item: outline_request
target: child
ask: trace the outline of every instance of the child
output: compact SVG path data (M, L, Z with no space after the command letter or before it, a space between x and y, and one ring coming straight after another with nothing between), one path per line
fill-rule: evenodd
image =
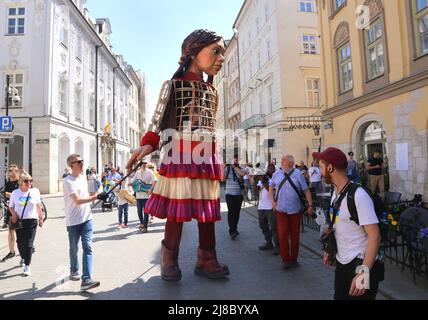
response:
M133 193L133 189L125 179L122 184L118 189L119 189L117 193L118 203L118 213L119 223L118 228L122 228L124 229L128 228L128 211L130 202L132 204L131 198ZM124 222L122 225L122 221ZM124 220L123 218L124 215Z

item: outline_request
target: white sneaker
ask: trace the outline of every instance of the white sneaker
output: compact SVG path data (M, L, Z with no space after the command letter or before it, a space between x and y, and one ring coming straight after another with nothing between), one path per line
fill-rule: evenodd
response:
M25 265L24 269L23 276L31 276L31 270L30 266Z
M21 267L22 267L26 264L25 263L24 259L21 259L19 265Z

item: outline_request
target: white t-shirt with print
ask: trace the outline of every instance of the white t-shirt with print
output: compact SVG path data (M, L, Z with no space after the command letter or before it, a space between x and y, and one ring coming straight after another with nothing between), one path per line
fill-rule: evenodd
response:
M146 184L152 184L158 181L158 180L154 173L150 169L146 169L142 174L141 170L136 173L135 174L131 181L132 183L137 180L141 180ZM136 192L136 199L148 199L149 197L150 196L148 192Z
M259 201L258 210L272 210L272 203L270 199L269 191L264 187L261 181L259 181L257 185L257 186L261 188L260 190L259 197Z
M334 226L338 250L336 258L341 264L347 264L354 260L358 256L364 257L368 242L368 236L363 226L375 224L379 223L374 207L372 199L364 189L358 188L355 194L355 202L360 225L350 219L350 215L347 203L347 196L345 196L342 202L336 218L336 222ZM332 204L336 199L336 193L334 193L332 199Z
M78 205L74 203L71 197L72 194L76 194L80 198L85 198L89 197L87 180L85 176L81 175L77 178L71 175L70 175L64 179L63 185L63 189L65 204L65 208L66 226L69 227L79 225L93 219L91 208L89 203Z
M310 182L321 182L322 180L320 169L319 167L310 167L308 171L309 176L310 178Z
M38 219L37 205L41 203L41 199L40 192L37 188L33 188L26 192L24 192L19 188L12 192L10 198L9 207L14 209L20 219L24 220L29 219ZM24 207L29 193L30 194L24 214L23 211Z

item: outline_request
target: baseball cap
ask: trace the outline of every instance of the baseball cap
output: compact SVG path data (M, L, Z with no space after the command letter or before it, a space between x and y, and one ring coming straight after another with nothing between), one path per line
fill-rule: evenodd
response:
M322 152L317 152L313 153L313 158L316 159L323 160L331 164L335 167L341 169L346 169L348 165L348 163L346 155L340 150L336 148L332 147L328 148Z

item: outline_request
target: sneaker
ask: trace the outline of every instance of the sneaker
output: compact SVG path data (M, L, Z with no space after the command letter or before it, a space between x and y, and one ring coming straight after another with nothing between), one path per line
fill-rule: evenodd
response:
M143 227L140 229L142 233L148 233L148 229L145 227Z
M274 248L272 244L267 243L264 245L259 247L259 250L264 251L272 250Z
M239 233L240 232L234 231L236 232L232 232L230 235L231 239L234 240L238 237Z
M71 272L69 278L72 281L79 281L80 279L80 275L78 271L74 272Z
M91 279L87 279L89 280L82 281L81 286L81 290L84 291L92 289L97 287L100 286L100 282L98 281L93 280Z
M126 224L122 224L122 228L125 229L129 228L128 227L128 225Z
M3 262L7 261L7 260L12 258L15 257L16 253L14 252L10 252L0 261Z
M122 224L118 224L117 227L119 229L123 228L122 227Z
M292 267L290 262L285 262L283 266L283 267L284 270L288 270L292 268L290 267Z
M19 265L21 267L25 265L25 263L24 259L21 259Z
M24 267L23 276L26 277L31 276L31 270L30 266L26 265Z

